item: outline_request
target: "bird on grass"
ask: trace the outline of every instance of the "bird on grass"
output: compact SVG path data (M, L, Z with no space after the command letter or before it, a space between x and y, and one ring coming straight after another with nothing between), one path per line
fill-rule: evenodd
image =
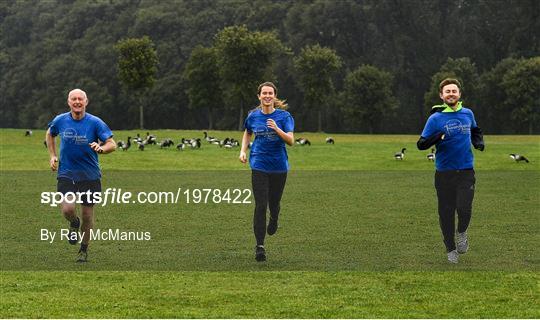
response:
M510 158L516 161L516 162L525 161L527 163L529 163L529 161L525 156L517 154L510 154Z
M210 136L209 137L207 131L205 131L203 132L204 136L204 139L210 143L219 144L218 139ZM218 142L218 143L214 143L217 142Z
M177 147L176 145L177 150L182 151L186 148L186 144L182 142L181 141L178 145L177 143Z
M311 145L310 141L308 139L304 138L300 138L296 139L296 144L303 145Z
M335 142L333 138L331 137L327 137L326 139L326 143L329 144L335 144Z
M174 145L174 144L173 140L169 139L165 139L163 140L159 143L156 144L160 146L160 148L167 148Z
M149 133L149 132L145 133L147 134L146 137L143 142L144 142L145 146L147 144L157 144L157 140L156 136Z
M123 149L121 150L126 151L130 148L131 144L131 138L132 137L128 136L127 141L127 143L123 141L122 140L117 143L118 148Z
M402 148L401 152L396 152L394 156L395 159L398 160L403 160L405 156L405 154L406 148Z
M25 135L26 136L32 136L33 133L32 130L26 130Z
M435 149L432 148L431 151L432 152L428 154L427 157L428 161L434 161L435 159Z

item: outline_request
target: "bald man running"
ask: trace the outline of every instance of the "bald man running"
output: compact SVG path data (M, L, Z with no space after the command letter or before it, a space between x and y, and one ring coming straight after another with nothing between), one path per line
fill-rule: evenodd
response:
M89 101L85 92L80 89L74 89L69 92L67 101L70 111L57 116L49 123L46 135L46 140L50 158L50 168L54 171L58 171L57 180L57 191L65 195L69 192L78 193L93 192L101 192L101 174L98 159L98 154L106 154L116 150L116 144L113 138L113 133L101 119L86 112L86 107ZM64 201L61 205L62 214L69 222L69 243L73 245L81 243L80 249L77 256L76 262L86 262L88 258L88 246L90 238L90 231L93 227L93 198L83 195L80 200L82 201L82 223L75 211L75 203L71 201ZM60 160L59 165L56 149L55 138L58 134L61 140L60 151ZM82 232L82 239L79 238L79 228Z

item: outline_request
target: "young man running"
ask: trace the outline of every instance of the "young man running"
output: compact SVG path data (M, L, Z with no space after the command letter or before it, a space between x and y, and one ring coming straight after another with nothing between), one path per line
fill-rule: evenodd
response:
M444 242L447 252L447 260L452 263L458 263L459 255L467 252L469 247L467 235L467 231L471 217L475 186L475 172L473 168L474 159L471 144L477 149L484 151L484 144L482 132L475 120L473 112L469 109L462 106L461 98L461 85L458 80L447 78L439 84L439 94L444 104L432 107L432 114L428 119L417 145L420 150L425 150L436 144L436 158L435 187L437 192L439 220ZM457 247L455 240L455 215L456 209L458 218L457 235Z

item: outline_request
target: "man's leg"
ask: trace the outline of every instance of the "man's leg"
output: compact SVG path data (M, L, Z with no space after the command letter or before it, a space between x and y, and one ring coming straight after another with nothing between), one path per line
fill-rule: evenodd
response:
M76 214L75 203L71 203L63 202L61 205L61 211L64 218L70 222L77 222L78 218Z
M457 190L457 212L458 216L457 241L457 251L460 253L466 253L469 247L468 243L467 230L471 219L472 211L472 203L474 198L475 184L475 175L474 170L468 170L460 172Z
M435 176L435 186L437 191L438 203L439 222L447 252L450 252L456 249L454 238L455 228L456 193L454 181L454 172L440 172L436 171Z
M472 211L472 205L474 197L475 189L475 174L473 170L469 170L461 172L461 174L458 182L457 193L457 205L458 223L458 227L457 231L460 233L464 233L467 229L469 225L471 219Z
M280 210L280 203L285 185L287 176L287 173L276 173L270 175L269 196L269 200L270 220L267 229L268 235L273 235L277 231L278 225L278 221Z
M77 233L79 230L80 225L80 221L76 214L75 203L76 198L75 194L77 190L76 186L72 180L64 178L58 178L57 191L65 195L68 193L72 193L61 204L61 212L64 217L69 223L69 230L70 230L68 242L74 246L78 240Z
M85 245L86 249L88 245L90 238L90 230L93 229L94 223L94 213L93 215L94 210L93 206L87 206L83 205L82 208L82 223L81 230L84 234L82 240L81 245Z
M86 194L81 197L83 203L81 207L82 209L82 223L81 230L83 234L81 242L81 247L79 251L77 261L80 262L87 262L87 252L90 239L90 232L93 228L94 224L94 198L92 195L88 196ZM85 193L89 190L93 194L97 192L101 192L101 184L100 180L94 180L90 181L83 181L78 183L78 188L80 192Z

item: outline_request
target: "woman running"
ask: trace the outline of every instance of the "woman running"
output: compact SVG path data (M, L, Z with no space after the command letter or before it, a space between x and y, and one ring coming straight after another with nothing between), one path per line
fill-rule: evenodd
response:
M285 111L287 105L282 101L277 99L277 88L272 82L265 82L258 86L258 97L260 105L249 113L244 123L244 132L239 159L243 164L247 162L246 152L251 140L252 135L256 135L251 148L249 161L252 172L252 185L255 203L253 226L256 241L255 258L258 262L267 260L264 246L265 234L274 235L278 228L278 221L280 210L280 202L283 192L289 167L285 143L291 146L294 144L294 120L289 112ZM267 227L266 223L266 216L268 206L271 215Z

